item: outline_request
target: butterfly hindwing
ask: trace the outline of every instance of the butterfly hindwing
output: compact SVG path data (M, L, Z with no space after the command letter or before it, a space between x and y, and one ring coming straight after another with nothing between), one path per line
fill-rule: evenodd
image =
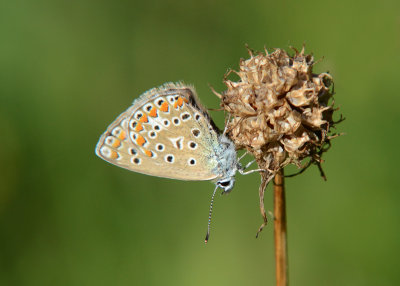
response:
M205 109L200 105L193 88L178 84L167 84L159 88L153 89L145 93L138 99L108 127L106 132L102 135L96 148L96 154L105 160L111 163L129 170L155 176L186 180L208 180L216 178L215 168L218 164L214 149L218 147L218 132Z

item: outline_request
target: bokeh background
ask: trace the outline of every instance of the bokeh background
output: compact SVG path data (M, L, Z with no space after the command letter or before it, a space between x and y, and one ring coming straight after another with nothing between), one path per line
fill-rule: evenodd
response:
M258 204L259 175L238 176L236 187L229 196L217 197L211 239L206 247L203 242L213 184L206 182L182 182L136 174L106 163L95 156L94 148L99 136L113 119L144 91L165 82L182 80L195 85L202 101L208 108L217 108L219 103L207 84L219 91L225 90L221 80L228 68L237 68L239 59L248 57L245 44L255 49L306 45L306 51L314 53L316 59L324 57L315 67L316 72L330 71L335 80L336 104L346 119L337 129L347 135L336 139L323 164L329 181L323 182L315 166L300 176L287 180L287 201L290 281L292 285L399 285L400 197L398 178L400 29L400 2L395 0L371 1L209 1L101 1L14 0L0 3L0 285L274 285L273 225L265 229L258 240L254 237L261 220ZM270 186L265 198L267 209L272 210L272 194ZM211 112L218 125L223 125L223 112ZM297 171L290 167L285 173Z

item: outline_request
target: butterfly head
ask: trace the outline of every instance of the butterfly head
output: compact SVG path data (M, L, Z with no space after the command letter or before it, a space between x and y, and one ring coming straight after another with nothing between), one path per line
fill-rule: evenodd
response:
M235 182L235 177L229 177L231 178L226 178L222 180L217 181L216 184L219 188L223 189L223 194L228 193L233 189Z

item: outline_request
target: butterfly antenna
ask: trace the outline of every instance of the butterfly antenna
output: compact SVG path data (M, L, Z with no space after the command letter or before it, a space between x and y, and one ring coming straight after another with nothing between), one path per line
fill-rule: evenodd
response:
M205 239L205 240L206 245L209 239L210 233L211 217L212 219L213 204L215 195L218 188L218 186L217 185L212 195L210 206L209 213L208 223L207 232Z

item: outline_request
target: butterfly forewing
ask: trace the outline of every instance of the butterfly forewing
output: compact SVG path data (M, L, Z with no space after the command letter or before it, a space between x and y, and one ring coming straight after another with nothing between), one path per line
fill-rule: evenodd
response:
M159 88L150 90L141 96L128 110L123 113L108 127L106 132L101 137L96 148L96 154L105 160L118 166L137 172L155 176L186 180L208 180L216 178L215 169L218 163L214 151L218 144L218 133L205 109L198 102L194 89L180 84L167 84Z

